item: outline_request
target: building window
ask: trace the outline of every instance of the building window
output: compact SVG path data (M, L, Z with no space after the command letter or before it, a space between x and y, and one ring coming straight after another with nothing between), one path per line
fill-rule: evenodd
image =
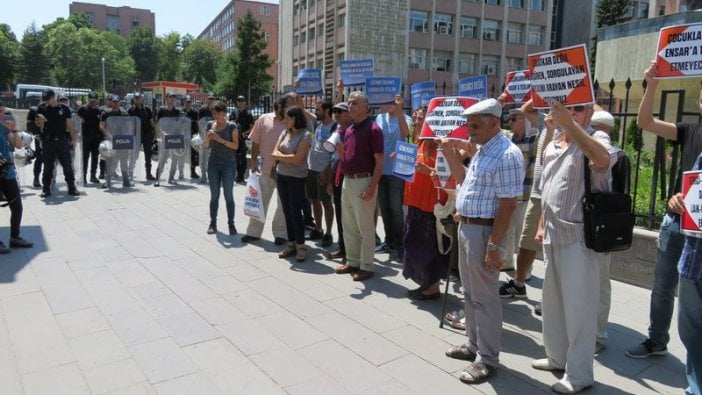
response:
M416 69L427 70L427 49L409 48L409 69Z
M543 45L544 27L540 26L535 26L531 25L533 26L529 26L528 33L528 45L534 45L539 46Z
M442 35L453 35L453 23L451 15L434 13L434 33Z
M345 25L345 14L342 14L337 16L337 20L336 23L337 23L336 27L339 28L344 27Z
M470 54L460 53L459 56L459 68L458 72L465 74L476 74L476 54Z
M460 22L460 33L461 37L466 38L477 38L478 30L478 21L476 18L468 17L461 17Z
M641 1L638 5L638 17L644 19L648 18L649 4L649 3Z
M305 42L306 40L306 32L301 32L299 36L299 43L301 44Z
M317 27L317 36L319 37L323 36L325 31L324 26L324 25L320 23Z
M482 70L481 68L482 73L488 75L492 76L497 75L499 63L499 58L495 56L483 56L482 65Z
M500 5L500 0L485 0L485 3L489 5Z
M137 17L132 17L131 20L131 24L133 28L138 27L140 24L139 18Z
M523 69L522 60L521 58L515 58L507 57L506 59L506 63L507 71L518 71Z
M484 19L482 29L483 33L483 40L500 40L500 27L501 23L499 21Z
M271 7L267 6L261 6L260 9L260 15L263 16L270 16L271 14Z
M269 32L265 31L263 33L263 38L266 43L269 43L271 35Z
M292 44L293 46L297 46L299 42L299 38L298 35L294 35L292 40Z
M119 16L115 15L107 15L106 25L106 29L109 31L115 32L115 33L119 34L119 24L120 26Z
M453 70L451 70L452 56L452 52L435 51L433 59L432 68L435 71L444 71L449 72Z
M308 29L307 37L308 35L309 39L309 40L313 40L316 36L315 34L316 32L314 27L312 27Z
M523 41L523 31L524 25L517 23L508 23L507 28L507 43L521 44Z
M94 26L94 14L91 12L84 12L84 14L88 20L91 26Z
M509 7L516 8L524 8L524 1L526 0L509 0Z
M428 32L429 19L428 12L418 11L410 11L410 26L409 30L415 32Z
M530 9L532 10L539 11L543 11L544 9L544 0L530 0Z

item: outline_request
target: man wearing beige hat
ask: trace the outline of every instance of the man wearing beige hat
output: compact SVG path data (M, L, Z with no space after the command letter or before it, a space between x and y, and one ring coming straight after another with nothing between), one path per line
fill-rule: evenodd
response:
M525 170L522 154L501 129L502 108L496 99L487 99L473 105L465 111L470 140L456 140L442 139L441 147L448 162L453 176L459 184L456 201L456 209L461 217L459 232L459 269L461 281L464 289L467 342L463 345L453 346L446 351L446 355L452 358L473 361L460 374L460 380L468 384L482 382L496 373L499 362L500 337L502 326L502 312L498 289L498 280L504 252L504 241L517 200L522 195ZM467 169L462 166L457 150L475 152Z

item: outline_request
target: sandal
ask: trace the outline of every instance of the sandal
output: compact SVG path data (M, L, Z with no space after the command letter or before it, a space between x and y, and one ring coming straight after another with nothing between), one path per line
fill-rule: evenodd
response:
M450 324L452 328L460 330L465 330L466 328L466 318L465 317L452 321L451 324Z
M484 381L497 373L497 367L485 364L481 362L474 362L469 365L459 374L459 380L467 384L476 384Z
M298 244L296 247L296 261L299 262L304 262L306 259L306 252L307 250L306 245L302 244Z
M296 252L294 243L288 243L288 245L285 250L281 251L278 255L278 257L282 259L290 257L292 257Z
M458 320L464 317L465 317L465 313L464 309L461 309L446 313L444 317L446 321L451 322Z
M476 357L476 353L472 351L464 344L463 345L453 346L446 350L445 355L451 358L462 360L474 361Z

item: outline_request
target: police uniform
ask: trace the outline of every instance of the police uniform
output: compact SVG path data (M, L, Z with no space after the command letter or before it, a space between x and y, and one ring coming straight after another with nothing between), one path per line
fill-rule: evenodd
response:
M42 178L43 189L42 196L47 197L51 195L50 187L54 169L54 163L57 158L64 172L65 180L68 186L68 193L72 195L79 195L75 184L75 180L71 152L71 137L67 130L67 121L71 120L72 116L70 108L64 104L58 103L53 107L46 103L39 106L36 113L43 116L46 120L44 124L44 133L42 137L43 151L43 160L44 170Z
M194 136L199 133L198 118L199 120L199 112L191 107L189 110L182 108L182 113L186 116L191 119L191 136ZM191 147L191 165L190 163L191 171L191 178L199 178L195 170L198 164L199 153Z
M157 122L162 118L175 117L179 117L184 116L180 109L174 107L170 110L167 106L163 106L158 109L157 115ZM169 174L168 182L173 184L176 168L177 158L172 158L171 166ZM156 178L157 182L154 186L159 186L158 181L163 170L163 166L165 165L165 161L159 161ZM165 150L165 147L159 147L161 150ZM181 176L183 176L182 173L182 167L181 170Z
M243 134L251 129L254 122L253 117L248 110L248 108L246 108L237 112L236 122L239 126L240 133L239 134L239 143L237 151L237 173L236 182L243 182L247 166L247 147L245 143L246 136Z
M88 168L88 161L90 158L90 181L94 183L98 182L96 175L98 165L99 149L99 145L103 138L103 136L99 129L99 125L101 118L101 110L97 107L92 107L86 104L79 108L78 114L82 120L82 137L83 159L83 165L82 174L84 183L87 183L86 177ZM104 173L104 164L101 163L100 174Z
M43 132L43 128L38 126L36 122L38 107L37 105L34 106L30 106L26 120L27 131L35 136L34 142L35 148L34 152L35 154L35 160L33 168L34 179L33 184L34 187L42 187L40 180L43 161L42 152L43 154L41 136Z
M152 153L154 138L153 127L152 125L153 113L150 107L134 105L128 109L128 115L140 118L141 122L141 141L145 158L145 167L147 175L147 180L154 180L151 170L152 166Z
M112 164L108 169L109 173L114 175L117 163L114 159L117 159L120 165L120 170L123 182L123 186L127 187L131 186L130 181L130 173L128 163L128 154L123 151L115 151L119 154L114 158ZM105 123L105 127L108 118L118 116L128 116L127 112L121 107L116 110L107 110L103 112L100 118L100 122Z

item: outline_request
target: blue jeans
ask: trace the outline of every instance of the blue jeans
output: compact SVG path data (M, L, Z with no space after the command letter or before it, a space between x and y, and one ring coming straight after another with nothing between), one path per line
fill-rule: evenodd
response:
M702 373L702 341L700 341L700 333L702 333L702 280L693 280L684 278L680 278L678 327L680 337L687 351L686 373L689 386L686 390L687 394L701 395L700 380L700 376Z
M305 190L306 178L299 178L278 174L277 179L277 188L286 222L287 238L289 242L295 241L296 244L301 245L305 243L305 238L303 212L303 207L305 203Z
M404 193L404 187L405 181L397 177L390 175L383 175L380 180L377 191L378 195L378 207L379 207L384 226L386 244L399 252L403 251L404 215L402 208Z
M207 174L209 181L211 195L210 204L210 212L211 224L216 225L216 219L219 205L220 187L224 189L224 196L226 204L228 225L234 226L234 218L235 206L233 193L236 165L236 161L228 161L223 163L209 162L208 165Z
M674 219L671 215L665 214L659 232L659 238L653 288L650 303L650 316L649 339L659 346L666 346L670 340L669 332L675 301L675 291L678 281L678 276L677 264L680 258L684 244L684 236L680 232L679 220Z

